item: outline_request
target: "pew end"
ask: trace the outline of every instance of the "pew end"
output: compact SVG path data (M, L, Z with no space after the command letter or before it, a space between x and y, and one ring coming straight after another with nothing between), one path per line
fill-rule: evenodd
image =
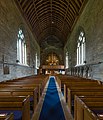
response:
M20 113L22 116L21 115L22 119L23 120L30 120L30 96L29 95L27 96L0 96L0 113L11 113L12 112L15 116L19 115L20 116L18 113ZM17 115L16 114L17 112Z
M94 96L95 97L91 96L93 97L89 96L77 96L75 95L74 111L75 115L74 113L75 117L74 115L74 120L103 120L103 114L101 114L103 111L103 96L96 96L98 97ZM101 112L101 113L98 112L102 111ZM98 111L96 112L93 111Z

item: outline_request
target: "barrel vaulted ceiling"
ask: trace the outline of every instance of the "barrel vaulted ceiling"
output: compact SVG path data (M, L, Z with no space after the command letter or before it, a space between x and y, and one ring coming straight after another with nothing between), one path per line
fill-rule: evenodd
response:
M37 41L42 49L48 49L46 48L52 49L63 48L67 40L67 38L70 34L73 28L73 27L77 20L84 7L87 0L15 0L15 1L17 5L21 11L23 16L24 16L26 20L29 24L32 29L32 30Z

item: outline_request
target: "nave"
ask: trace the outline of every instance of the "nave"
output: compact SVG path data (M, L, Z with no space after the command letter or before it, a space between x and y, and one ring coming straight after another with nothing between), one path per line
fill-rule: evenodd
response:
M103 0L0 0L0 120L34 120L49 119L84 120L103 120L103 21ZM55 79L52 83L50 75L55 77ZM56 104L54 108L54 104ZM57 102L58 104L54 103Z

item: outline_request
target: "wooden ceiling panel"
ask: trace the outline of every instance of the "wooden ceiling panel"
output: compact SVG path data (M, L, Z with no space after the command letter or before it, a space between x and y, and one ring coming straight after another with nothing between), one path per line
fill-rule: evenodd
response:
M31 26L34 32L34 35L36 35L37 41L38 43L46 37L50 36L54 34L58 39L62 38L62 40L64 43L65 44L67 40L68 35L70 34L71 30L72 29L74 24L81 12L81 11L87 0L14 0L17 5L21 10L22 14L24 15L27 21Z
M51 26L50 28L46 28L40 35L42 36L38 38L40 38L40 41L39 41L41 44L42 40L44 40L49 36L53 36L51 35L56 36L58 35L59 37L57 38L61 41L63 42L61 43L64 43L63 39L64 39L63 35L61 33L58 29L52 27L52 32L51 30ZM55 33L55 31L56 31L56 32ZM55 43L55 42L54 41L54 43Z

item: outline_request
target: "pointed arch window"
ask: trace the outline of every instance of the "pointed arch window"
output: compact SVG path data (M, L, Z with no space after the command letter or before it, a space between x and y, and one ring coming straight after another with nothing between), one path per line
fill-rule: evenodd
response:
M27 50L25 39L25 37L23 33L22 29L19 29L18 33L17 44L17 57L18 63L27 65L27 51L26 48Z
M35 55L35 64L36 68L38 68L38 64L37 53Z
M81 31L78 38L77 49L77 65L84 65L85 63L85 49L86 45L85 36L83 31Z
M65 68L67 69L69 67L68 62L68 51L66 51L65 62Z

